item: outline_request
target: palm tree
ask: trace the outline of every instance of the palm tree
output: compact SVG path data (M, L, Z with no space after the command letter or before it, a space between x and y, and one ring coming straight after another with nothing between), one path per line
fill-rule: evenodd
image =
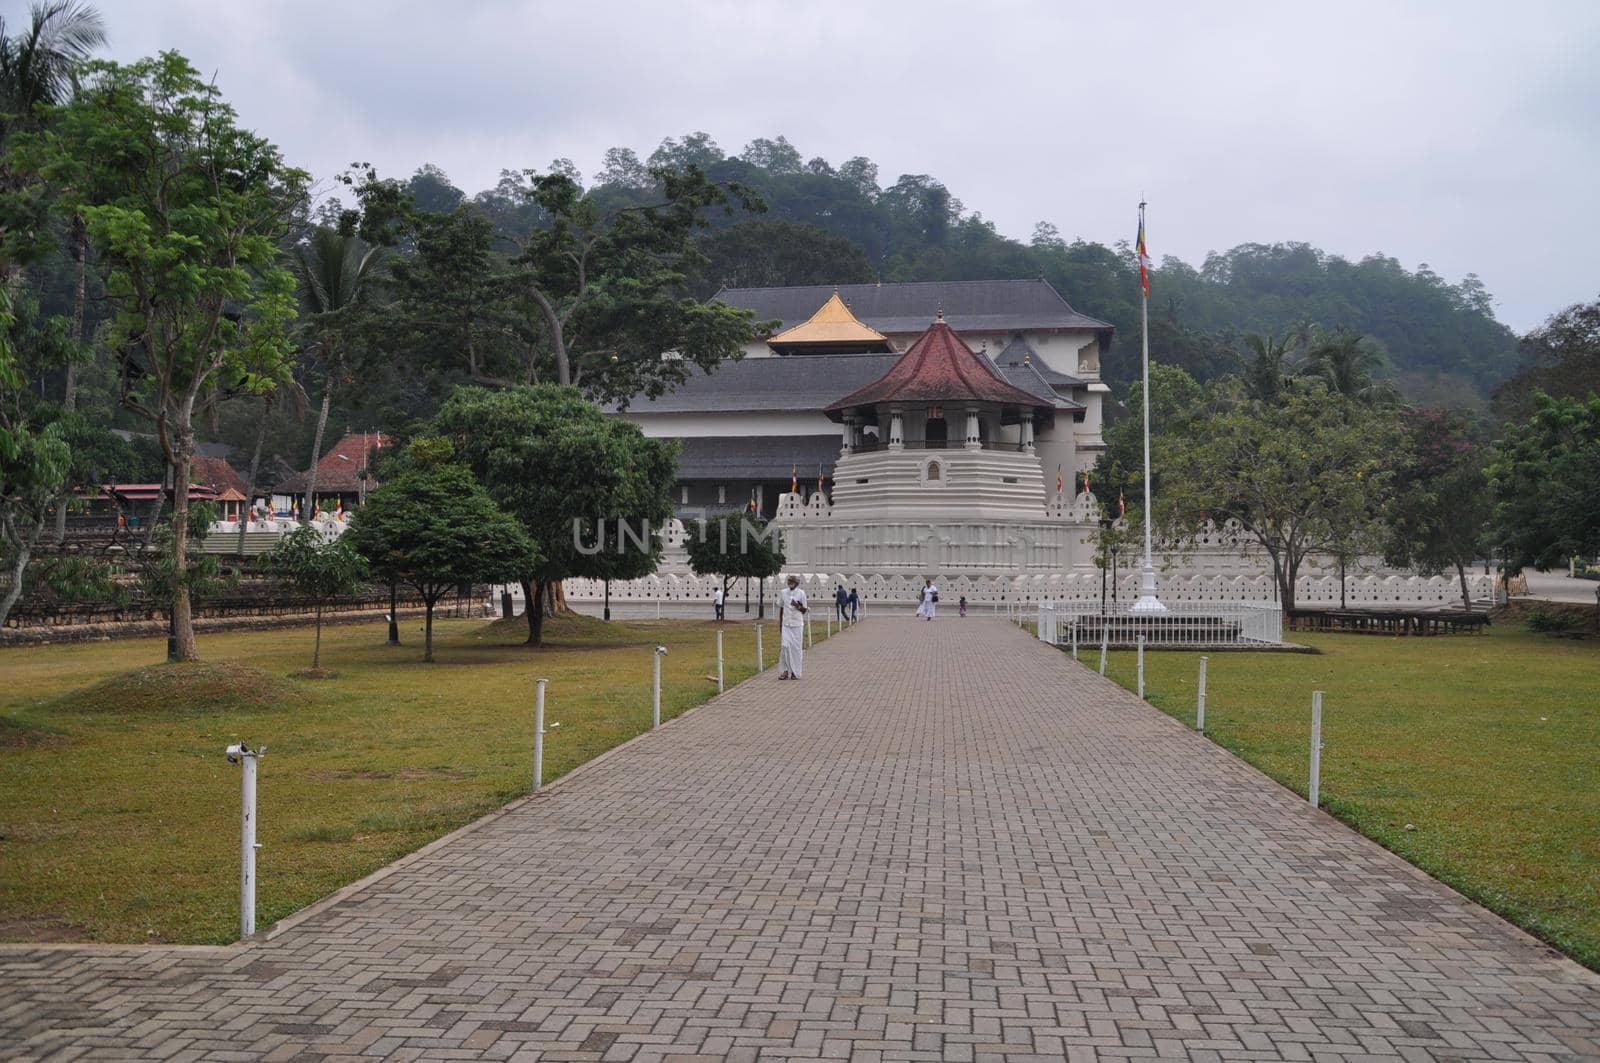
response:
M78 69L106 40L103 21L95 7L75 0L51 0L33 3L26 31L16 35L9 33L4 19L0 17L0 113L0 138L33 123L38 106L63 103L76 87Z
M94 7L72 0L33 3L26 32L13 36L0 16L0 145L16 130L35 128L40 106L65 104L77 88L79 68L106 40L102 18ZM69 224L69 242L75 270L73 336L77 343L83 343L88 237L86 221L75 213ZM65 369L63 405L70 412L76 408L76 362L69 360ZM56 539L65 540L66 506L59 505L56 516ZM20 270L12 270L6 279L12 283L20 282Z
M1279 336L1268 333L1247 333L1243 339L1244 346L1254 355L1245 368L1244 379L1251 397L1266 402L1275 402L1281 391L1284 380L1294 372L1293 357L1303 337L1296 330L1292 329Z
M345 334L354 310L361 302L365 285L385 267L385 253L381 247L368 247L356 237L322 226L312 232L309 242L296 250L295 268L300 284L300 294L307 313L311 342L306 351L321 362L326 379L313 444L303 512L310 517L323 438L329 414L332 393L343 375L348 338Z
M1306 368L1307 374L1323 381L1331 391L1361 403L1374 405L1393 400L1395 393L1392 381L1374 379L1374 374L1385 364L1382 355L1372 348L1363 335L1341 326L1312 345Z

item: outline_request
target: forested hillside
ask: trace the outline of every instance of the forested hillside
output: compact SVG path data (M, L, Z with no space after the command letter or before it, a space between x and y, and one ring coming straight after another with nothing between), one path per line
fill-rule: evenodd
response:
M648 200L653 185L648 166L698 164L716 181L737 181L759 192L768 206L764 217L725 217L701 242L710 261L697 280L697 294L708 295L723 285L735 286L1044 276L1079 310L1114 323L1119 337L1107 369L1115 382L1137 374L1138 286L1130 248L1067 239L1050 223L1039 223L1028 244L1003 237L978 209L969 209L932 174L902 175L887 184L872 161L857 156L836 165L818 157L808 161L784 138L758 139L730 157L704 132L667 139L643 161L630 148L611 149L599 174L587 175L586 184L602 188L602 201L620 205ZM1352 262L1301 243L1249 244L1211 254L1197 266L1169 256L1162 260L1152 296L1152 355L1183 367L1202 380L1234 367L1243 332L1277 333L1299 326L1345 327L1367 336L1386 358L1387 370L1408 397L1432 403L1480 408L1491 389L1517 369L1517 336L1494 319L1488 293L1472 274L1454 285L1423 267L1414 272L1380 253ZM530 218L505 184L471 198L510 234ZM451 206L466 200L431 167L413 181L420 202Z

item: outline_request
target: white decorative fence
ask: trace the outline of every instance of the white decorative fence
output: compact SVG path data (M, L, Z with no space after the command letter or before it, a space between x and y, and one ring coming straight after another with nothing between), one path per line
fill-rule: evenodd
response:
M1146 646L1216 647L1221 646L1270 646L1282 644L1283 613L1276 605L1252 602L1213 602L1167 601L1165 613L1133 612L1127 603L1103 610L1098 602L1048 601L1039 603L1036 612L1038 638L1053 645L1108 646L1124 647L1137 645L1141 638Z

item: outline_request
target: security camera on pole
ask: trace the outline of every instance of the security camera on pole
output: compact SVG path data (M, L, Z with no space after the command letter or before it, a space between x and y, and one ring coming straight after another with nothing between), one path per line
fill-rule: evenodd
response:
M1129 611L1138 613L1166 613L1168 608L1158 599L1152 551L1149 360L1148 328L1149 270L1151 264L1145 241L1144 228L1145 203L1142 199L1139 208L1139 226L1136 246L1142 292L1142 366L1143 450L1144 462L1143 477L1144 499L1144 554L1141 571L1140 595Z

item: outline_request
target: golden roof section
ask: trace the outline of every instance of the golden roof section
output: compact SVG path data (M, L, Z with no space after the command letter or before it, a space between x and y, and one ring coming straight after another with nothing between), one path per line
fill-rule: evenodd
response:
M845 304L836 288L827 301L806 321L776 334L768 340L769 346L776 347L797 344L887 344L887 337L859 321Z

